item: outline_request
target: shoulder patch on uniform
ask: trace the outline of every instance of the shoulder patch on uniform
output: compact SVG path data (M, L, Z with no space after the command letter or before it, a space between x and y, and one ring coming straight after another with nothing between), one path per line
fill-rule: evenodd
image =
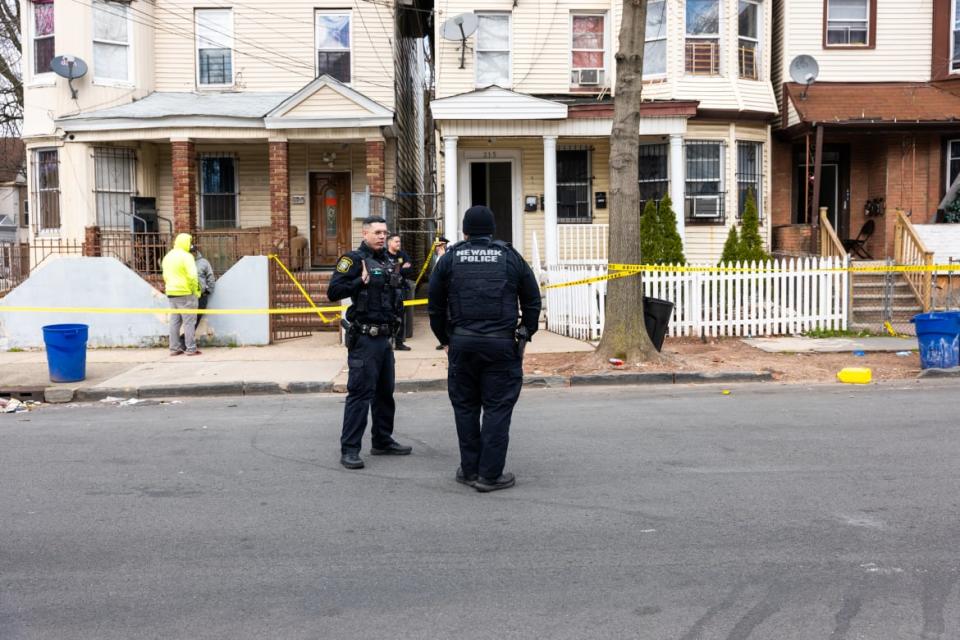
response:
M342 256L338 262L336 267L336 271L340 273L347 273L353 265L353 260L347 256Z

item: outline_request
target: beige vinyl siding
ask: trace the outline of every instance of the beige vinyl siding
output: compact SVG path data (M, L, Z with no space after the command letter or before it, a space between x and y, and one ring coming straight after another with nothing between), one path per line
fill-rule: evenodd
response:
M785 22L783 26L785 53L781 61L783 81L789 81L789 65L795 56L802 54L813 55L819 63L820 71L818 82L927 81L930 77L932 62L932 14L933 0L877 0L877 28L875 49L852 50L824 49L822 45L823 23L823 0L792 0L785 3Z
M363 107L329 87L322 88L284 115L291 117L357 117L371 112Z
M234 33L234 69L237 89L255 91L296 91L314 79L316 66L314 12L318 9L341 9L352 4L351 45L352 79L351 87L392 110L394 101L393 29L392 9L381 4L356 0L346 3L329 1L309 2L301 0L279 3L262 0L252 0L233 7ZM156 31L156 83L158 91L191 91L196 89L196 72L193 9L211 7L203 2L174 2L159 0L156 5L157 15L165 27Z
M698 99L701 109L738 109L776 113L773 91L769 81L771 68L772 0L765 0L760 4L763 11L761 77L758 81L739 81L736 55L738 43L738 1L721 0L723 23L721 29L721 75L717 77L688 76L684 73L685 15L683 0L667 0L667 77L645 81L643 89L643 99ZM607 31L611 60L608 66L608 81L612 86L616 70L612 60L618 38L621 2L557 0L550 8L533 3L518 3L514 9L512 0L490 0L482 4L485 11L511 11L512 47L512 89L521 93L553 94L570 92L570 15L575 12L605 11L608 15L612 5L616 9ZM473 54L476 38L468 38L465 68L459 69L459 43L438 38L436 98L443 98L476 90ZM477 5L466 0L452 0L437 9L438 34L443 21L460 13L477 10Z

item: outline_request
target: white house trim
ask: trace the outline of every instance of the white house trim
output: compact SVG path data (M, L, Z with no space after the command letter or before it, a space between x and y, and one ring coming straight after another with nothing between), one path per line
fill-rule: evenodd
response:
M393 111L350 87L327 75L323 75L311 82L266 114L263 121L267 129L310 128L373 127L393 125L394 116ZM292 117L286 115L326 86L358 106L357 113L349 118L337 117L332 118L316 117Z
M511 162L512 244L518 251L523 252L523 246L522 167L522 151L518 149L461 149L458 153L458 200L455 239L462 239L460 224L462 220L462 212L474 204L471 200L470 166L474 163ZM445 231L447 239L454 240L448 229Z
M482 89L433 101L430 106L434 120L468 120L479 118L487 120L516 120L563 119L567 118L567 105L520 93L494 85Z

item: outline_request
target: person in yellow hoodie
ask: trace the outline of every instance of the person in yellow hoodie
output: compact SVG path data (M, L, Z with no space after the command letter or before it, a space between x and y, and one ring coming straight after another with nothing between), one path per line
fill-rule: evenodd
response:
M162 271L165 287L165 291L172 309L197 309L201 291L195 259L190 252L192 238L190 234L182 233L175 238L174 246L162 259ZM169 347L172 357L184 353L180 346L180 329L182 324L184 332L186 356L195 356L200 354L195 342L195 332L197 316L195 313L170 313Z

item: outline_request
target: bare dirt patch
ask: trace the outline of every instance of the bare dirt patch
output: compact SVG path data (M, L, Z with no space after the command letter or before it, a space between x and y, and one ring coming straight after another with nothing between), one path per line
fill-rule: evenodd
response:
M527 374L560 375L564 376L622 371L637 372L666 372L773 371L775 379L785 382L835 382L837 372L844 367L869 367L872 371L874 380L891 380L915 378L920 370L919 356L915 351L906 356L898 356L893 353L867 353L863 356L855 356L852 351L847 353L767 353L747 345L737 338L712 338L705 343L695 338L680 338L666 340L662 353L669 361L665 363L643 363L627 362L622 367L597 365L591 353L529 354L525 357L524 368Z

